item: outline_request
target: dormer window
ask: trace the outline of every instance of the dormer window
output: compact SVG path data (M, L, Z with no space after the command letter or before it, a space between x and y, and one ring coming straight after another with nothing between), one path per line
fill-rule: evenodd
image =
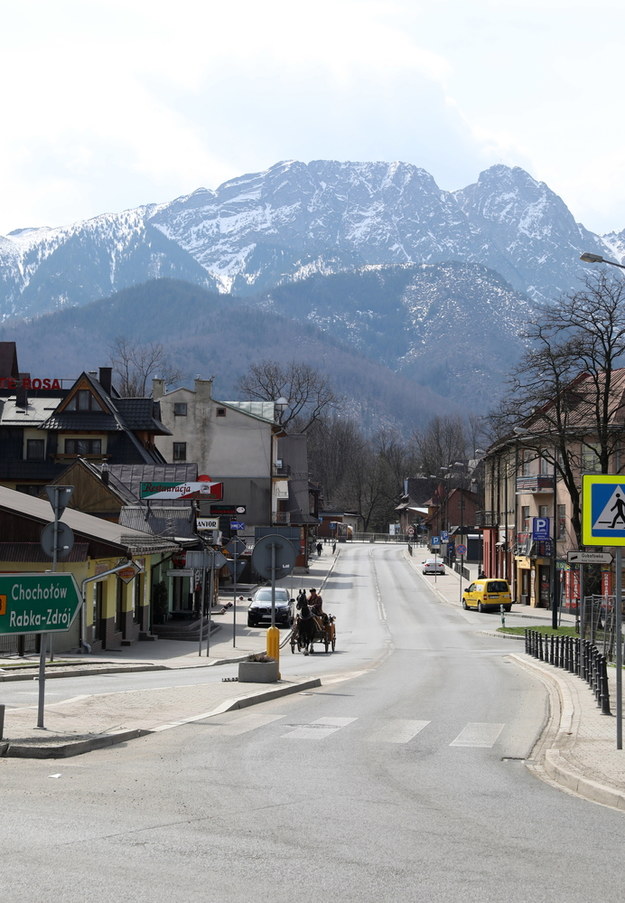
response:
M102 409L92 392L85 389L81 389L76 392L69 400L65 406L65 410L70 411L101 411Z

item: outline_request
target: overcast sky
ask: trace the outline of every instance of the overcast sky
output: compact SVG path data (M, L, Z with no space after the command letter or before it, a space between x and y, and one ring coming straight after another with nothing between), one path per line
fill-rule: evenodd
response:
M266 0L22 0L2 5L0 71L3 87L2 110L0 235L24 226L60 225L153 202L164 202L202 187L212 188L242 173L261 171L281 160L405 161L427 169L441 188L453 190L475 182L480 172L496 163L520 166L560 195L578 221L597 233L625 229L625 119L622 103L625 3L619 0Z

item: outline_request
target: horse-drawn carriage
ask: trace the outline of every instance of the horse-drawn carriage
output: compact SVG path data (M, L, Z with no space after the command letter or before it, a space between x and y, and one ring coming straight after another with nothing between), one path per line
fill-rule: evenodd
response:
M336 643L335 616L323 613L319 615L312 614L308 618L298 615L293 626L290 639L292 653L296 652L295 647L306 655L314 652L314 643L323 643L327 654L330 648L334 651Z

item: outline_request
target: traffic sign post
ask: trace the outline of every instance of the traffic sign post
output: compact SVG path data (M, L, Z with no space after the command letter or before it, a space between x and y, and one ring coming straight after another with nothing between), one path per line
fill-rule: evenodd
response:
M35 574L0 575L0 634L39 633L41 637L39 668L38 714L37 727L44 728L45 670L45 640L48 633L64 631L69 629L82 603L82 597L73 575L68 573L35 573Z
M54 514L54 521L43 528L40 541L44 553L52 558L52 572L56 573L58 560L67 558L74 544L74 533L68 525L60 522L60 518L65 510L74 491L74 487L70 485L51 484L44 487ZM43 632L40 641L39 676L38 727L44 728L45 670L46 649L48 638L47 632ZM53 661L53 645L51 637L50 642L50 660Z
M616 748L622 750L622 555L622 548L625 544L625 475L587 475L582 476L582 540L585 545L615 546L615 602L616 648L615 664L616 674Z
M237 580L239 573L239 565L245 562L238 562L238 556L246 550L246 544L242 539L235 537L230 540L226 546L226 550L230 552L233 556L232 562L233 566L232 570L233 576L233 647L236 647L236 617L237 611L236 607L237 601Z
M280 534L268 534L260 539L255 545L252 555L252 567L260 574L271 579L271 625L267 632L267 653L279 663L279 631L275 624L275 585L276 577L288 576L293 569L296 559L296 552L291 542Z
M462 604L462 581L463 575L464 557L467 553L467 549L466 545L462 544L458 544L456 547L456 554L460 556L460 571L459 578L460 576L459 584L460 604Z

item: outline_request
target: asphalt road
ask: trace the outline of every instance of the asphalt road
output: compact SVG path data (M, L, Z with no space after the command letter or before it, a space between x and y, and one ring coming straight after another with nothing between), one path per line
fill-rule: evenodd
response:
M542 726L546 703L543 686L508 660L508 643L481 633L475 615L441 604L393 547L353 546L343 555L324 591L326 608L336 612L341 655L283 656L284 667L328 669L321 689L208 719L60 763L13 759L0 760L2 799L3 894L12 901L156 900L242 903L261 896L280 902L309 903L330 896L339 901L563 901L579 903L620 893L622 814L572 797L536 779L523 765ZM161 674L122 675L127 680L165 679Z

